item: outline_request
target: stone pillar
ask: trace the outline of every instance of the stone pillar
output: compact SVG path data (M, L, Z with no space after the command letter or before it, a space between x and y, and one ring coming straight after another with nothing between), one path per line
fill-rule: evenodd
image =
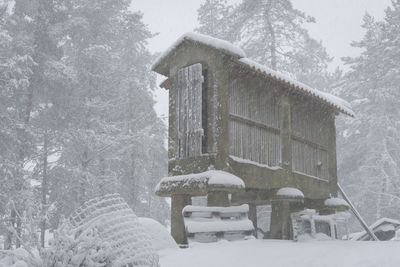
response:
M289 201L287 200L273 200L271 204L272 204L271 220L270 229L270 238L275 239L289 239L290 237L290 210Z
M291 217L291 213L300 211L304 209L304 203L303 198L278 198L271 200L272 207L270 233L270 237L273 239L281 239L288 240L293 238L292 226Z
M254 204L249 204L249 211L248 216L249 220L251 220L253 224L255 231L254 230L254 235L257 239L257 227L258 229L257 220L257 206Z
M229 197L227 192L217 191L212 191L208 193L207 198L207 206L220 206L225 207L230 206L230 202Z
M184 223L182 212L183 208L188 205L191 205L191 197L188 195L182 195L178 194L180 195L172 195L171 200L171 234L172 236L175 240L177 244L188 244L187 240Z

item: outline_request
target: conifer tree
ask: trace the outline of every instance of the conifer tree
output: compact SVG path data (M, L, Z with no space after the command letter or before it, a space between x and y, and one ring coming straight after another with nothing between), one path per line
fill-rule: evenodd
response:
M353 58L346 58L345 62L350 66L350 70L346 75L342 86L336 87L336 92L345 98L350 100L357 116L353 119L346 119L339 123L338 147L343 149L339 152L339 173L345 187L369 222L371 223L382 217L387 217L399 219L400 203L400 89L400 38L400 1L396 0L385 10L385 17L383 21L375 21L373 17L366 13L362 27L367 31L359 42L353 42L353 46L362 49L361 55Z
M2 183L0 199L1 231L6 237L5 248L9 249L27 241L38 244L35 234L40 229L40 245L44 247L45 231L49 228L56 227L60 218L65 217L84 201L92 197L110 192L120 192L138 215L153 216L162 222L166 216L165 203L153 195L153 187L156 181L166 173L166 151L163 145L165 128L153 109L154 102L151 93L155 80L149 69L152 56L146 48L148 38L152 36L143 23L141 15L129 11L130 0L98 0L94 1L72 0L17 0L1 2L0 42L0 178Z
M230 41L243 48L249 57L273 69L291 76L312 86L322 89L328 86L331 80L326 66L331 60L322 44L309 36L304 24L315 22L315 19L294 8L290 0L244 0L232 7L222 0L208 0L202 4L198 11L198 19L201 26L195 30L201 33L207 34Z
M165 148L147 145L154 139L161 141L159 137L164 135L164 127L161 120L157 118L153 108L154 103L150 91L154 87L155 77L150 73L149 66L152 58L146 47L146 40L152 35L141 21L141 14L128 11L130 1L123 0L99 0L88 2L79 0L59 1L59 10L68 19L54 26L53 30L64 51L63 59L76 75L75 87L68 97L68 105L62 108L65 120L60 141L62 149L58 165L52 171L53 182L52 187L52 201L57 202L61 213L66 215L85 201L95 196L118 191L138 214L146 214L142 205L152 199L153 189L146 186L149 179L159 179L159 175L153 176L150 171L151 157L155 151L165 155ZM166 171L166 161L157 161L156 170Z

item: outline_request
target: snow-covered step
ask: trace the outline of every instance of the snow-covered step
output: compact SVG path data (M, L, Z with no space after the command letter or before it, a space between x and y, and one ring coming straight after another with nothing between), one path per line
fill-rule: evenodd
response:
M253 234L254 228L253 224L248 218L248 214L249 206L245 204L246 205L227 207L215 207L193 206L187 206L183 209L183 213L186 233L189 240L200 242L215 242L221 239L234 240L242 239Z

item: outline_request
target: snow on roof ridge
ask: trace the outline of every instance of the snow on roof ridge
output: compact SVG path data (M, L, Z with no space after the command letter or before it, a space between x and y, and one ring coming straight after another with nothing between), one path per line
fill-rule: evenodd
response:
M324 101L334 106L342 111L342 112L354 117L355 114L351 108L351 105L346 101L338 97L325 92L320 91L289 77L289 76L273 70L264 65L261 64L249 58L244 57L239 59L240 62L267 74L271 75L279 80L282 80L292 85L301 89L315 97L319 98Z
M198 33L191 32L187 32L180 37L166 50L155 60L151 67L154 70L155 67L160 64L161 61L180 44L185 40L189 40L207 45L223 51L227 52L240 58L246 57L245 52L240 48L225 40L220 39L206 35Z

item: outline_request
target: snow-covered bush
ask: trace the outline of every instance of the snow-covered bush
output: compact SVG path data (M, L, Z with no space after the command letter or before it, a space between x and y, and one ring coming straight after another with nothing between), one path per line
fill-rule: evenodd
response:
M71 215L69 220L54 234L54 238L50 247L44 254L45 267L55 267L59 266L66 267L78 266L89 267L116 266L120 267L129 266L158 267L158 256L153 248L148 235L136 216L123 199L117 194L110 194L100 198L96 198L89 201L84 204Z
M171 249L178 248L178 246L172 237L167 228L158 222L151 218L139 217L139 221L143 226L148 234L149 234L150 240L154 248L154 249L158 250L165 249Z
M44 265L43 264L40 258L32 253L22 248L18 248L14 250L1 250L0 253L0 267L41 267Z
M75 238L75 232L67 226L64 226L56 232L50 248L44 251L44 266L51 267L63 266L68 267L78 266L93 267L110 266L110 262L112 254L111 248L108 243L101 238L96 228L90 228L80 234Z

